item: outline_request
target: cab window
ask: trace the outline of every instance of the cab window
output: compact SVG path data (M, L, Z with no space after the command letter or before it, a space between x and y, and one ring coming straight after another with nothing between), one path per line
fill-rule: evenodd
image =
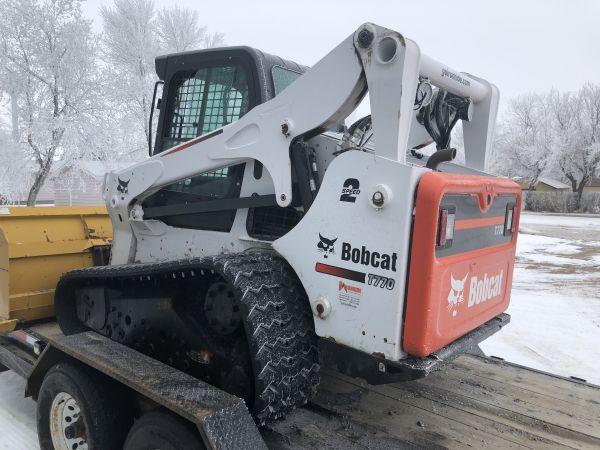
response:
M202 68L191 74L184 72L176 76L173 82L175 89L172 101L167 115L168 125L166 129L164 139L165 143L164 148L169 148L198 136L205 134L235 121L248 112L249 108L249 86L247 70L243 65L227 65L223 66Z
M281 66L273 66L271 71L273 80L275 95L277 95L287 87L302 74L288 69Z
M229 199L239 198L245 165L242 163L199 174L179 181L164 187L147 198L143 204L143 209L156 208L172 205L180 205L182 209L181 213L165 216L161 215L158 219L169 225L174 227L229 232L233 225L236 213L236 209L194 213L186 213L186 205L202 202L208 202Z

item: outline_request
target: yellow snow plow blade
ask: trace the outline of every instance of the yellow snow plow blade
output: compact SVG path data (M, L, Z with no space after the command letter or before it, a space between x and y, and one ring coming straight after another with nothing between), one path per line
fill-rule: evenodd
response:
M74 269L94 265L92 247L110 245L112 234L110 219L104 206L82 207L0 207L0 332L11 331L18 321L29 321L52 317L54 313L54 291L61 274Z

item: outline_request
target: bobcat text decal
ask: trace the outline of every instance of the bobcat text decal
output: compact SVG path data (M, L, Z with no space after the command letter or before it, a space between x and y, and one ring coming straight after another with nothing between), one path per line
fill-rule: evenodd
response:
M468 307L474 306L491 299L499 296L502 292L502 288L503 270L499 274L490 276L486 273L484 274L483 279L479 279L475 276L471 277L470 283Z
M343 241L342 248L341 259L345 261L351 261L356 264L360 264L386 270L391 270L395 272L397 269L397 261L398 255L395 253L389 254L368 250L364 245L359 248L353 248L351 244Z
M460 305L465 301L465 288L467 285L469 289L467 307L469 308L497 297L501 296L502 292L503 270L499 273L491 275L484 273L483 277L472 275L468 283L469 272L463 278L456 277L452 272L450 278L450 290L447 299L448 303L447 307L448 311L452 313L452 316L456 316Z

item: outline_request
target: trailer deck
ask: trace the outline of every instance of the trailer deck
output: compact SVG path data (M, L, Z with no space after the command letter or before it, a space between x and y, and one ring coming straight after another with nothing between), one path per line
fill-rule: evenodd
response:
M600 387L577 380L552 375L499 360L472 355L465 355L446 365L443 370L416 381L374 386L327 369L323 369L321 386L318 394L311 404L295 411L285 421L280 421L260 431L269 448L289 449L302 448L417 448L534 448L549 447L600 448ZM29 327L31 331L51 341L62 336L54 321ZM27 368L22 365L22 375L26 375ZM4 351L14 351L2 344Z
M465 355L452 362L443 370L417 381L376 386L368 386L356 380L331 372L324 374L319 394L315 401L317 405L365 424L373 426L389 435L420 446L432 447L461 448L473 447L478 448L531 448L564 446L575 448L600 448L600 387L574 380L566 379L505 362L477 356Z

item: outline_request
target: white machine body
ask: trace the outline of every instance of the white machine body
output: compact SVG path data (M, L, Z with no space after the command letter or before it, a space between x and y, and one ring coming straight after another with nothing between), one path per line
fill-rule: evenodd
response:
M390 360L399 360L405 356L400 344L402 333L403 301L407 278L412 218L412 208L405 207L413 203L416 186L425 169L411 166L361 152L347 152L334 160L329 167L319 194L304 220L283 237L274 242L274 247L294 267L308 294L315 317L316 332L320 336L333 338L338 342L371 354L380 353ZM377 209L371 200L377 191L385 194L383 207ZM344 195L349 195L355 201L344 201ZM347 191L348 180L354 183L352 189ZM333 244L319 246L323 239Z
M498 102L498 89L485 80L453 70L422 54L416 43L395 32L367 22L273 99L255 107L235 122L156 155L125 170L106 174L105 197L114 228L111 264L182 259L244 250L253 247L272 247L286 259L301 280L313 309L316 334L370 354L377 354L395 362L407 356L402 347L402 329L407 283L415 193L420 179L429 169L407 160L407 152L431 142L431 137L416 119L415 98L419 83L424 80L455 95L470 99L472 106L472 119L463 123L466 163L467 169L483 171L492 140ZM205 172L246 162L239 197L274 194L279 207L288 207L293 201L293 179L289 148L294 139L308 133L307 143L316 147L320 173L320 188L311 207L293 229L273 242L252 238L246 230L248 208L238 208L230 232L188 229L171 226L159 220L144 218L143 200L166 185ZM343 121L355 108L368 90L376 145L372 151L348 151L335 156L337 142L334 135L322 132ZM251 175L259 162L265 168L259 180ZM352 276L341 276L330 267L348 271ZM363 277L363 282L352 282L353 277Z

